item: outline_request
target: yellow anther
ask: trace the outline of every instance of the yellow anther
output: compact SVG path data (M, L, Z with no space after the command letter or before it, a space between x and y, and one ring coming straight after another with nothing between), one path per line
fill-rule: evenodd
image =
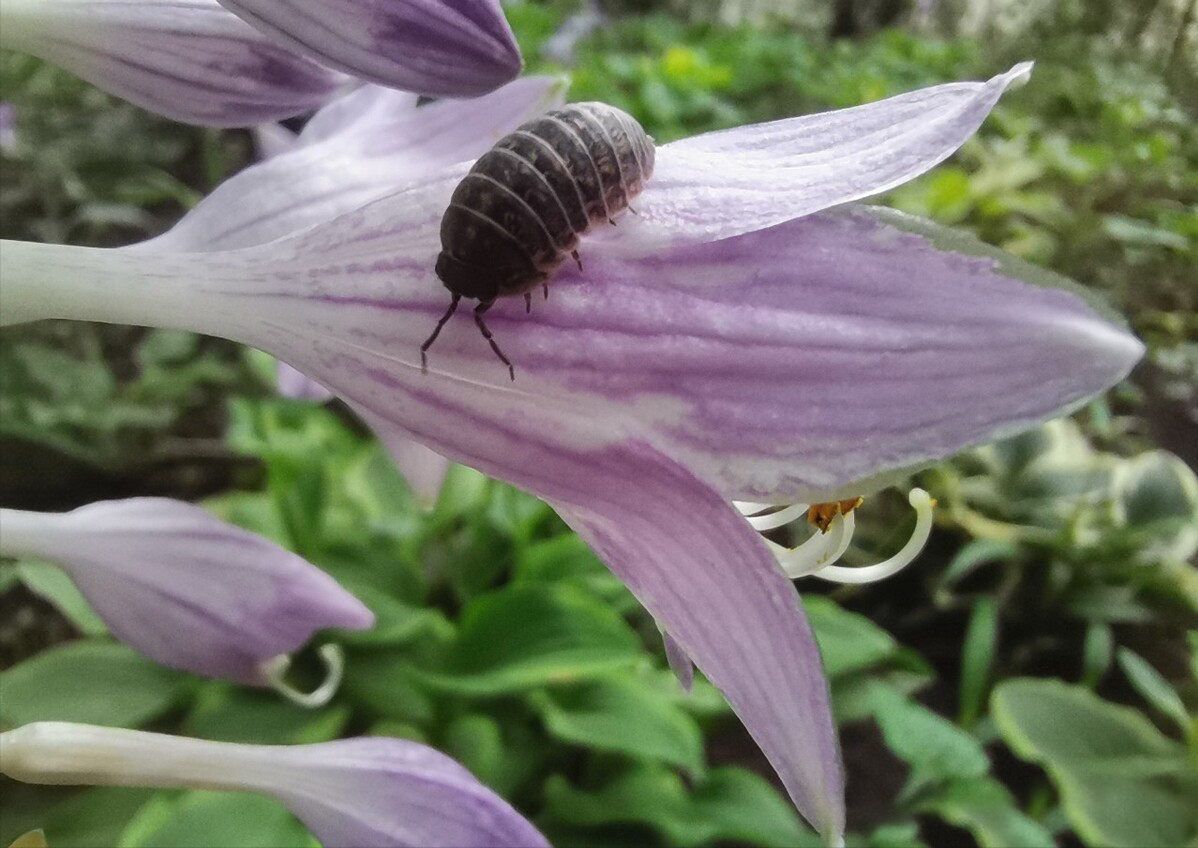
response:
M861 496L844 500L810 505L807 514L807 521L818 528L821 533L827 533L834 518L838 515L846 515L860 506L864 502Z

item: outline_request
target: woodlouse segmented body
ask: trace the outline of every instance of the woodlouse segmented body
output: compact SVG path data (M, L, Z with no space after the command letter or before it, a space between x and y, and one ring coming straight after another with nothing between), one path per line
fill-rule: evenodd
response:
M626 209L653 172L654 142L631 116L615 107L597 102L571 104L526 123L505 137L479 159L456 188L441 223L442 248L434 270L452 296L451 305L421 349L422 366L426 365L426 352L463 297L479 299L474 320L514 379L514 369L490 335L482 316L499 296L523 294L530 309L532 288L544 284L569 255L582 267L577 250L581 236L595 223L615 223L615 217Z

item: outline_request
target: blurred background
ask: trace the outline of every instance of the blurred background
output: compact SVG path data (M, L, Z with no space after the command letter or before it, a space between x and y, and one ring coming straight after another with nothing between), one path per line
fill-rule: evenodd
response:
M1150 348L1130 379L1073 417L956 458L913 478L939 500L936 529L924 556L899 576L866 588L800 583L831 677L848 774L850 846L1182 845L1198 840L1198 480L1198 24L1195 0L567 0L504 3L531 72L568 72L571 99L603 99L631 111L659 141L745 123L853 105L939 82L986 78L1025 58L1038 61L1030 83L1005 97L983 128L951 161L879 201L968 230L1012 253L1066 274L1107 299ZM332 573L380 614L377 630L344 637L348 678L332 705L307 712L272 695L161 669L114 642L68 581L45 563L0 563L0 726L57 717L247 742L308 742L367 732L421 739L453 755L532 818L556 845L815 845L722 697L701 680L688 698L666 670L657 630L628 593L540 501L455 466L432 512L424 512L369 432L335 401L324 406L276 397L272 361L230 343L180 332L47 321L0 334L0 505L49 511L143 493L198 500L225 518L275 539ZM256 158L251 133L185 127L146 113L29 56L0 54L0 100L10 121L0 136L0 234L5 238L114 247L161 233L220 181ZM46 827L53 846L308 845L311 837L280 807L255 797L214 793L36 787L2 783L0 846L31 827ZM901 491L869 497L847 562L873 562L902 546L914 521Z

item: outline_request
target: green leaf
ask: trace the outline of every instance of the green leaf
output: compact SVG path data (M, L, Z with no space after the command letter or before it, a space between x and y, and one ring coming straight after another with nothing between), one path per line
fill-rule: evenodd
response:
M871 699L875 716L888 747L924 777L937 779L981 776L988 771L989 762L980 744L970 735L952 723L889 687L879 686L874 689Z
M1137 556L1146 562L1167 558L1186 561L1198 551L1198 476L1178 457L1163 451L1153 451L1136 457L1121 464L1116 480L1116 493L1122 522L1141 533L1143 541Z
M402 645L414 640L427 637L441 641L452 638L453 626L438 610L410 605L381 590L359 581L343 580L342 584L369 608L376 616L375 626L365 631L341 631L337 639L345 644L357 646L387 646Z
M681 768L692 776L703 771L703 740L698 725L691 716L635 679L606 679L567 688L555 688L533 702L540 712L550 735L564 742L597 749L614 751L631 756L658 760Z
M423 676L414 669L411 658L396 650L354 651L347 656L342 692L358 711L395 721L424 725L434 720L435 703L422 686Z
M1118 663L1139 694L1177 725L1183 733L1189 730L1191 720L1184 704L1175 689L1146 661L1136 653L1126 648L1120 648L1117 657Z
M974 607L965 636L962 651L962 660L958 722L965 727L971 727L981 714L986 697L990 674L998 642L998 608L995 600L989 597L980 599Z
M442 672L423 672L423 677L433 686L466 695L489 696L519 691L538 686L576 682L637 663L644 657L639 641L625 621L606 606L573 587L561 585L516 585L472 600L464 610L457 639L450 645Z
M74 642L45 651L3 673L3 697L0 701L0 723L10 726L45 720L70 721L119 727L137 727L162 714L175 704L187 683L187 677L157 665L125 646L107 641L90 640Z
M803 598L803 605L820 647L826 674L831 678L845 675L874 666L896 654L899 647L891 635L863 616L843 610L836 602L822 596L808 595Z
M634 609L638 605L631 594L594 554L582 539L572 533L564 533L555 537L527 545L518 552L515 566L514 581L524 583L557 583L568 582L622 610Z
M280 802L251 793L192 791L179 796L158 794L141 808L120 837L119 848L205 848L210 845L225 848L308 848L316 843L308 832Z
M1107 622L1093 621L1088 624L1083 645L1083 683L1088 688L1094 688L1110 669L1114 646L1114 638L1111 625Z
M1017 679L1001 683L992 696L992 714L1006 742L1021 757L1043 765L1061 793L1063 808L1070 822L1087 843L1098 846L1166 846L1186 844L1198 836L1198 808L1192 802L1198 790L1198 777L1180 745L1164 737L1137 711L1105 702L1087 690L1052 680Z
M1157 779L1144 779L1112 773L1090 773L1078 770L1048 768L1061 793L1063 805L1070 822L1087 844L1116 848L1170 848L1181 845L1192 845L1198 836L1198 815L1194 801L1198 794L1198 781L1192 780L1185 784Z
M38 808L35 825L45 830L50 848L92 848L116 844L119 836L135 813L153 794L152 789L105 787L66 790L54 787L9 784L5 786L3 814L0 818L0 844L7 845L15 835L10 829L28 830L23 821L28 811L26 801L21 795L23 789L37 793L38 798L65 792L70 793L54 803Z
M949 585L961 579L982 565L991 562L999 562L1012 559L1020 553L1019 545L1011 541L991 539L974 539L964 544L954 556L940 579L943 584Z
M766 846L813 846L821 844L818 836L800 820L789 800L782 797L764 778L740 768L726 767L712 770L707 779L697 786L692 795L692 808L697 819L710 821L716 832L713 838L722 842L745 842Z
M1084 689L1055 680L1023 678L1004 681L994 692L991 702L993 715L1005 739L1020 756L1036 761L1064 765L1076 762L1083 766L1099 761L1129 757L1172 758L1181 754L1180 746L1163 736L1138 711L1106 702Z
M107 627L69 577L61 568L46 562L27 560L17 563L17 572L22 583L35 594L48 601L75 625L86 636L101 636L107 634Z
M917 822L911 821L907 822L880 825L871 832L862 844L868 848L927 848L927 843L921 839L919 833L920 829Z
M920 805L920 810L935 813L950 823L969 830L983 848L1005 848L1010 845L1025 848L1055 848L1055 840L1045 828L1019 810L1013 797L1000 782L987 775L978 777L955 780L933 799Z
M645 766L634 769L597 789L581 790L570 786L562 777L551 777L544 788L549 816L575 826L602 827L614 824L641 824L653 828L676 846L698 846L720 841L749 843L766 846L812 846L820 844L816 835L801 823L792 805L782 799L764 779L738 768L715 769L689 793L677 774L661 766Z
M250 744L300 744L328 741L340 735L349 719L349 709L344 706L327 707L319 710L306 709L282 698L277 693L239 688L216 683L205 686L183 725L187 733L200 738Z
M477 715L465 715L457 718L446 728L443 750L466 767L480 780L489 786L497 787L497 782L504 770L505 751L500 724L489 716Z

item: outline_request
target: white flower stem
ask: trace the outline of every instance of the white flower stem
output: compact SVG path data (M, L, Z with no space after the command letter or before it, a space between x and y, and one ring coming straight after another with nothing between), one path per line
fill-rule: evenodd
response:
M0 327L48 318L60 318L212 332L223 335L212 295L200 283L205 275L201 254L160 254L3 240L0 244Z
M209 741L140 731L61 722L37 722L0 734L0 774L28 783L63 785L69 784L247 790L268 790L277 780L278 766L271 766L269 748Z
M17 50L26 50L24 44L29 34L37 29L39 7L50 5L36 0L3 0L0 4L0 47Z
M14 557L29 556L44 557L44 542L48 535L56 532L57 514L0 508L0 556Z

